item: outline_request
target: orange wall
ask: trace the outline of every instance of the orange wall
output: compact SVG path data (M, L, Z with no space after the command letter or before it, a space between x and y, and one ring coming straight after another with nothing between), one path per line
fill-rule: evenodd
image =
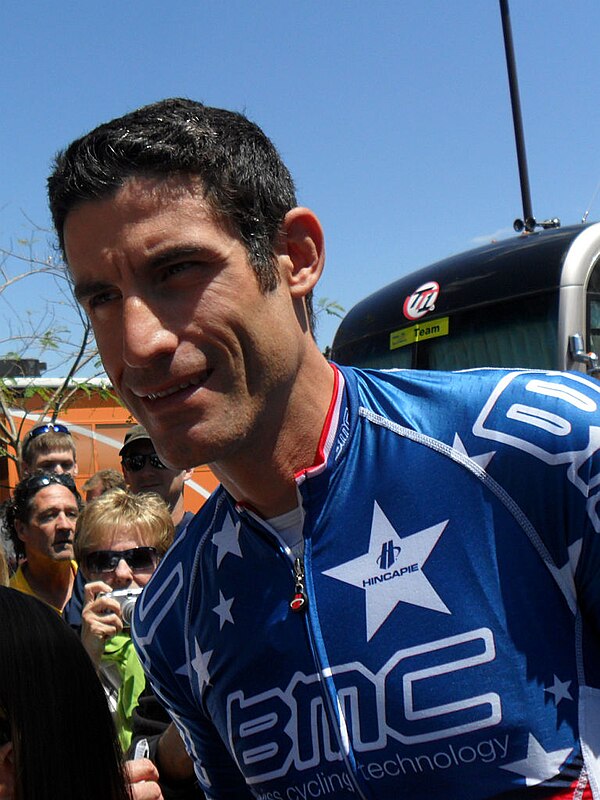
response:
M120 471L120 459L118 454L126 432L135 422L128 411L112 399L105 399L93 394L89 397L83 392L78 392L75 399L68 408L59 414L57 421L67 425L76 443L79 472L77 482L79 489L97 470L111 467ZM191 479L187 484L184 495L186 510L197 511L217 485L217 480L208 468L204 466L195 469ZM38 424L43 403L38 398L32 397L25 402L29 413L24 424L23 435ZM14 487L19 480L16 466L11 459L6 459L8 468L1 471L7 475L9 488ZM0 489L0 501L9 497L9 489L3 485Z

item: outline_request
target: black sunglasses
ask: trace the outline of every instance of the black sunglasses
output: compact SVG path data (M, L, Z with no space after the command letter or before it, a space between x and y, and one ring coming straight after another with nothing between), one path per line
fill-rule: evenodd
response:
M84 565L86 573L109 573L115 571L120 561L124 559L132 572L145 572L154 570L158 562L158 554L156 548L147 546L142 546L122 551L102 550L88 552L84 557Z
M61 433L69 434L69 430L65 425L58 423L54 423L50 424L45 424L37 426L30 430L27 436L27 442L39 436L47 433L51 431Z
M122 459L122 464L127 471L134 472L142 470L146 463L148 461L153 468L158 469L165 469L167 468L160 460L156 453L150 454L137 454L129 456L124 456Z

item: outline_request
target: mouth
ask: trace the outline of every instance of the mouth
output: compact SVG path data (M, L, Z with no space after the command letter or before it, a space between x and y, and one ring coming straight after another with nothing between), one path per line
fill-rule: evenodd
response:
M208 371L202 375L188 380L153 392L143 393L135 390L135 394L145 400L153 402L190 389L194 389L199 386L205 383L212 371Z
M71 539L64 539L62 540L58 540L54 542L54 546L57 548L62 548L67 546L72 547L73 545L73 540Z

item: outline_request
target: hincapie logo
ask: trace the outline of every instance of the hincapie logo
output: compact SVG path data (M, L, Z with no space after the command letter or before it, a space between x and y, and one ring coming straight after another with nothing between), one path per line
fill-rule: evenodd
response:
M377 559L377 563L382 570L389 569L394 563L401 550L400 546L395 546L393 540L386 541L382 545L381 553Z
M403 312L406 318L416 320L435 310L435 304L440 292L440 288L438 283L433 280L423 284L419 287L410 295L406 297L403 307Z

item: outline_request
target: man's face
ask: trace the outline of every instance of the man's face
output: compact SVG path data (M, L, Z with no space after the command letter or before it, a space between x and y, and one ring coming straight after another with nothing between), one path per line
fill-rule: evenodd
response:
M59 474L63 474L67 473L75 477L78 471L72 450L69 449L65 450L57 450L46 453L40 453L34 460L28 470L29 474L37 470L42 470Z
M264 438L263 433L278 424L273 404L283 409L300 360L295 308L285 279L273 292L261 294L242 242L215 219L193 179L177 178L169 181L146 178L130 179L111 199L83 203L68 214L64 231L67 257L78 297L90 317L107 373L123 401L149 433L162 459L174 467L223 461Z
M127 468L128 458L136 456L148 456L156 453L152 442L146 439L142 439L130 444L123 455L122 467L125 480L133 493L148 492L156 492L166 503L172 509L182 493L185 479L188 473L184 470L175 470L168 468L155 468L147 457L141 469L137 470Z
M73 559L73 542L78 511L76 499L70 490L62 485L52 484L37 492L31 503L31 512L27 523L17 521L16 526L19 537L25 545L27 557L33 555L54 563Z

